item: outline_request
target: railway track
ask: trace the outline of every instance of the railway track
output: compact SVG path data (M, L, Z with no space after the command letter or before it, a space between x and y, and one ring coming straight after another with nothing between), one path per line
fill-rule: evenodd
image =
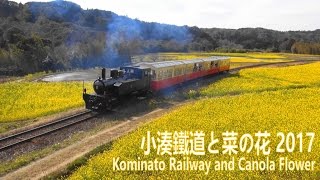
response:
M34 139L49 134L67 127L69 127L97 116L97 114L94 114L90 111L86 111L76 114L53 121L49 123L45 124L23 131L10 135L0 138L0 152L6 150L23 143L32 141Z

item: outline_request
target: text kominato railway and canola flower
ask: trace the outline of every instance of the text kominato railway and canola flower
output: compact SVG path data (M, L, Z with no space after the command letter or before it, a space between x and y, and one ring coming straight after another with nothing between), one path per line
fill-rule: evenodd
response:
M207 175L211 171L232 171L236 170L245 171L273 171L277 170L282 171L314 171L315 167L316 161L304 160L303 161L297 160L291 160L286 157L281 157L276 160L271 160L268 156L264 159L256 160L249 160L244 157L236 158L231 156L230 160L193 160L189 157L184 157L183 160L179 160L174 157L170 157L169 161L156 159L152 160L142 160L139 156L137 160L133 160L127 161L123 160L119 157L113 159L113 170L116 171L163 171L167 169L171 171L203 171Z

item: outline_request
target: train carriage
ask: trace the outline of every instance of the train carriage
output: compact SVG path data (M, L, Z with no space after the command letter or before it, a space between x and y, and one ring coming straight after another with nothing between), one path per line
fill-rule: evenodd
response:
M225 57L209 57L211 58L198 59L178 61L151 62L143 63L139 63L139 65L147 66L147 67L151 68L152 77L151 80L151 87L150 85L152 91L158 91L175 85L202 77L215 74L221 72L229 70L230 66L229 58Z
M184 74L185 65L183 62L179 61L164 61L166 62L150 63L144 63L141 65L151 68L151 86L150 86L153 91L157 91L183 82L185 79L185 72Z

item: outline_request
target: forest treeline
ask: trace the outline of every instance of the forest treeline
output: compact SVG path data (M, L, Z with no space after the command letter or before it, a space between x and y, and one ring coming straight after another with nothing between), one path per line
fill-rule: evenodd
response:
M312 31L295 31L283 32L260 28L224 29L213 28L207 29L195 27L169 25L165 24L145 22L137 19L132 19L125 16L120 16L112 12L93 9L84 10L77 4L65 1L39 2L31 2L24 4L4 0L0 0L0 75L25 74L39 71L104 66L111 67L130 62L130 56L147 53L162 52L218 51L227 52L265 51L319 54L320 30Z
M312 43L300 42L296 42L296 44L295 42L291 48L291 52L297 54L310 54L319 55L320 53L320 43Z

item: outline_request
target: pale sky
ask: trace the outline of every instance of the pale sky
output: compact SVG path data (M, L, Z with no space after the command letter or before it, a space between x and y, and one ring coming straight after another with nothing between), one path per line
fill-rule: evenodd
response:
M156 0L107 0L68 0L78 4L84 9L98 9L112 11L120 15L125 15L129 17L149 22L155 22L178 25L183 25L196 26L204 28L233 28L233 29L249 27L261 27L271 29L284 31L291 30L311 30L320 29L320 0ZM31 0L15 0L13 1L25 3ZM42 1L49 1L47 0L39 0Z

